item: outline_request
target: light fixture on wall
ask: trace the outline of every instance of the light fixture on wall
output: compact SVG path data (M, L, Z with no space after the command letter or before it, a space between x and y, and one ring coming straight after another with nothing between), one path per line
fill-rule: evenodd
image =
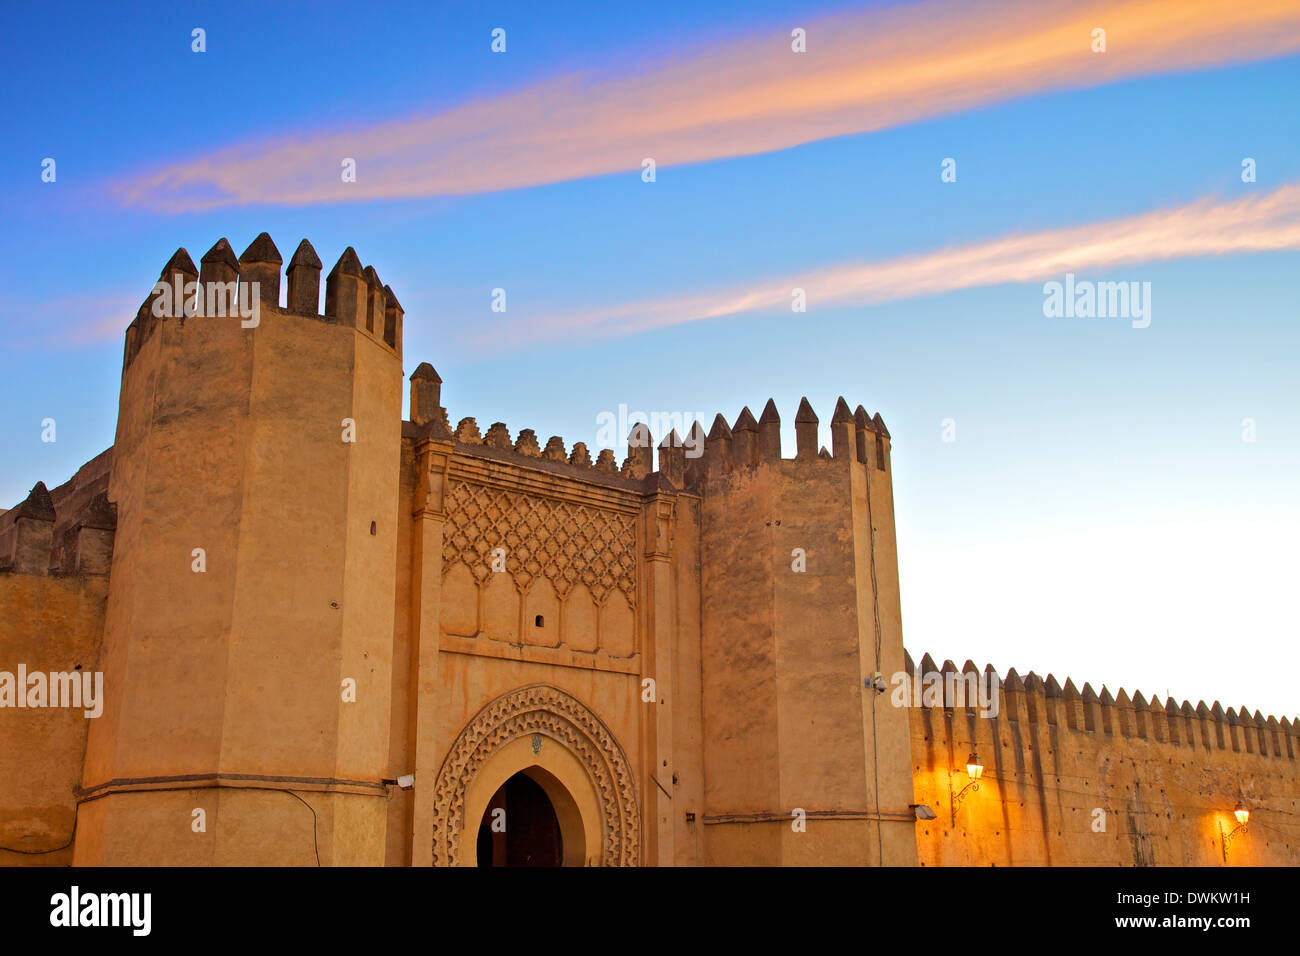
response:
M966 769L970 780L961 790L954 794L952 798L951 817L954 828L957 809L965 795L970 792L979 790L979 780L982 776L984 767L976 751L972 750L966 761Z
M1250 816L1250 812L1243 802L1239 802L1233 812L1238 824L1231 832L1225 832L1221 821L1219 825L1221 837L1221 846L1224 862L1227 863L1228 847L1234 838L1245 831Z

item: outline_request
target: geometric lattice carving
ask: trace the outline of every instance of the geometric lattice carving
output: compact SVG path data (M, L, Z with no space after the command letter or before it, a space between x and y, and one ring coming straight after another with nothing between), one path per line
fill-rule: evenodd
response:
M635 782L623 750L603 722L579 701L556 688L538 683L512 691L487 704L466 726L452 746L439 771L434 790L434 817L433 864L445 866L459 863L462 833L475 838L479 821L465 821L465 797L475 776L492 755L517 738L536 734L553 739L575 756L587 770L597 793L602 821L602 864L610 866L638 866L639 854L639 818Z
M576 582L583 581L599 604L611 590L622 590L632 608L636 606L636 533L634 516L569 502L555 500L463 481L450 481L446 490L443 559L444 575L458 560L465 563L480 583L492 573L492 551L499 546L506 550L506 567L520 591L527 591L535 577L548 577L562 601Z

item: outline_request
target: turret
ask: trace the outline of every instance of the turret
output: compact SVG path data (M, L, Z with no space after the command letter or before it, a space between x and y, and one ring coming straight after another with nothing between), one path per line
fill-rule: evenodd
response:
M774 401L768 401L758 422L746 406L731 425L718 413L706 438L698 421L694 427L704 450L702 464L685 461L686 487L700 497L701 651L708 813L740 817L789 814L794 807L846 807L857 802L883 814L880 828L808 819L808 838L789 839L776 824L746 832L747 863L902 864L915 860L916 847L908 748L873 748L872 740L907 740L909 732L905 709L872 705L863 675L896 673L904 668L891 494L888 475L870 471L857 459L856 420L843 398L837 403L832 428L834 453L819 454L817 415L804 397L795 416L796 457L782 458L779 415ZM731 861L724 844L713 852L715 863Z
M410 408L411 420L417 425L422 426L440 415L441 409L440 388L443 381L432 365L425 362L419 365L410 377Z
M316 846L324 863L377 865L385 862L383 778L388 772L396 579L402 380L401 358L355 321L368 288L354 251L347 249L331 280L332 322L317 317L310 292L318 260L304 242L291 265L291 309L278 307L280 255L263 232L232 265L228 243L218 242L203 259L206 278L259 283L263 308L257 324L216 319L158 320L123 373L107 497L117 510L109 595L103 632L104 712L89 725L74 862L93 865L314 864ZM290 781L360 781L315 794L315 820L281 792L303 786ZM176 807L205 809L208 829L175 841ZM182 248L163 269L163 276L197 282L198 273ZM173 781L167 792L138 792L141 779ZM102 509L83 524L106 523L111 512Z

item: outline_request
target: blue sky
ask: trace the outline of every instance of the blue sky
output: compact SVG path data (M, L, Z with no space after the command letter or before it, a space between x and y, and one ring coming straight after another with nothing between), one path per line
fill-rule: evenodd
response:
M661 169L645 184L638 169L484 193L293 205L265 202L174 212L123 202L111 187L149 167L188 161L229 145L433 114L583 70L612 75L768 34L863 6L712 2L610 11L603 5L482 4L467 12L394 4L314 5L311 15L208 3L111 10L71 5L11 10L1 44L9 147L0 153L0 278L14 292L3 319L0 505L13 506L39 478L53 487L113 442L123 329L178 244L197 259L222 235L239 251L266 229L286 258L305 235L330 267L348 244L377 269L406 307L405 370L427 359L442 373L448 413L595 445L597 415L617 408L726 414L776 398L793 449L793 410L805 394L827 425L837 395L882 414L891 431L907 647L914 651L1119 687L1294 715L1297 620L1294 598L1300 452L1296 247L1078 269L1081 278L1151 282L1152 325L1136 330L1124 319L1045 319L1041 281L995 283L871 304L816 302L803 315L772 308L612 338L580 332L512 347L495 336L490 290L507 288L512 321L749 285L846 262L891 260L1004 237L1132 217L1205 199L1228 202L1300 182L1300 56L1289 54L1130 77L1086 88L1044 90L870 131ZM508 53L491 54L489 31L507 28ZM207 29L207 53L190 52L192 27ZM939 181L943 158L957 158L958 182ZM57 183L40 182L42 158L57 159ZM58 442L40 442L43 418L58 421ZM1242 158L1256 159L1258 183L1241 182ZM941 421L954 419L957 441L941 442ZM1256 441L1241 440L1245 418L1256 422Z

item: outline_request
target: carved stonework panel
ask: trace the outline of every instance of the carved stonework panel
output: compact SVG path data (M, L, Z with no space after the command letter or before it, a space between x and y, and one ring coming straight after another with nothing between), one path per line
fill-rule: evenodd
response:
M455 865L459 860L462 835L468 830L472 841L479 821L465 821L465 797L476 774L494 753L518 738L529 737L535 754L540 751L546 739L554 740L575 756L590 775L600 806L603 840L601 859L606 866L636 866L639 862L640 836L636 788L628 761L612 733L585 705L557 688L539 684L527 686L503 695L485 706L466 726L452 746L438 774L434 793L435 807L433 865Z
M561 601L578 581L584 583L596 601L602 603L609 592L621 589L631 606L636 607L636 517L587 505L555 500L463 481L448 481L445 495L446 527L444 532L443 575L457 562L465 563L480 583L492 573L493 550L504 548L506 568L521 591L527 591L535 578L544 577L552 582Z

